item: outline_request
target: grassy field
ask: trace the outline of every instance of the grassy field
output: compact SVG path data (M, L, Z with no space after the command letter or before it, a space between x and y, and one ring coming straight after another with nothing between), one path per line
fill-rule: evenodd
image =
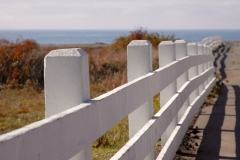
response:
M19 89L8 89L0 90L0 134L3 134L8 132L22 127L33 122L40 120L44 118L44 96L43 92L40 92L40 93L35 90L31 88L27 88Z
M35 90L31 87L27 87L20 89L4 89L0 91L0 135L22 127L35 121L40 120L44 118L44 95L43 90L39 92ZM129 140L128 133L128 121L127 117L126 117L112 128L108 132L92 143L92 156L94 160L98 160L109 159ZM207 104L212 104L212 100L220 90L221 86L218 84L213 88L205 102ZM153 98L154 106L154 113L158 112L160 106L159 95L157 95ZM157 153L160 149L161 142L159 140L155 145L155 150Z
M44 118L44 99L43 76L43 59L46 54L53 49L68 48L78 48L80 45L48 46L41 46L31 40L19 42L10 42L6 40L0 40L0 122L0 135L22 127L26 125ZM123 84L127 83L127 56L126 49L127 45L131 40L138 39L148 39L153 45L153 68L154 70L158 68L158 56L157 45L163 40L175 40L174 35L165 36L154 33L149 34L148 32L140 28L130 33L129 36L121 37L117 38L113 44L101 46L84 46L80 48L84 49L89 55L90 88L91 99L92 98L96 97L113 89ZM98 160L108 159L114 155L128 140L128 118L126 117L105 134L97 139L92 145L93 153L93 159ZM160 108L159 94L153 97L154 107L154 113L156 113ZM215 96L217 88L210 93L210 94L205 103L212 103L211 98ZM155 144L155 151L158 152L160 147L160 141Z
M0 39L0 112L0 135L22 127L26 125L44 118L44 99L43 76L43 58L51 50L63 48L78 48L80 45L70 45L58 46L50 45L41 46L33 40L28 40L12 42L2 39ZM89 54L90 89L91 98L96 97L113 89L123 84L127 83L127 54L126 52L127 44L132 40L148 39L153 45L153 69L158 69L158 56L157 45L163 40L175 40L174 35L165 36L154 33L149 33L141 28L132 32L127 36L117 38L113 44L100 46L93 45L80 47ZM97 139L92 145L93 151L93 159L97 160L108 159L118 151L128 140L128 118L126 117L105 134ZM153 98L154 106L154 113L156 113L160 108L159 94ZM155 147L159 149L159 141Z

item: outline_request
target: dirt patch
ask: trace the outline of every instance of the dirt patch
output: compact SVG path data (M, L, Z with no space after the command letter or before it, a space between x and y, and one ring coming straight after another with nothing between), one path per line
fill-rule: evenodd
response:
M199 114L195 115L192 120L190 126L186 132L185 136L184 136L182 141L179 147L173 160L195 160L197 153L198 151L199 153L199 148L201 141L201 136L198 135L202 132L202 131L198 129L198 126L194 126L200 114L201 112L202 114L203 109L209 105L205 104L200 107Z
M194 127L189 127L189 128L183 139L181 144L180 145L178 150L175 155L174 160L190 160L195 159L196 154L198 150L199 145L199 141L200 137L198 135L201 131L198 130L198 127L192 128Z

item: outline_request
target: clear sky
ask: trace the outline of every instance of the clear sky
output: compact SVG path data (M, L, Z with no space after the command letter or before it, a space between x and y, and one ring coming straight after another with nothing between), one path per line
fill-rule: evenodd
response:
M132 29L136 27L143 27L149 29L240 29L240 0L0 0L0 29Z

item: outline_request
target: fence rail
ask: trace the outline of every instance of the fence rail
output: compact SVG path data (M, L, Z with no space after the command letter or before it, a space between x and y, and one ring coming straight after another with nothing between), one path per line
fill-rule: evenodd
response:
M0 159L9 159L13 160L22 159L27 160L38 159L45 160L56 159L60 160L73 159L91 159L91 143L124 118L129 115L130 139L125 146L114 155L112 159L136 160L143 159L153 159L154 145L161 136L163 147L157 159L172 159L188 127L193 116L202 104L209 93L215 82L214 73L212 49L216 49L222 42L221 37L213 37L203 41L203 43L187 43L183 40L179 40L174 43L170 41L162 42L159 46L159 62L160 68L154 71L151 70L151 44L147 41L132 41L128 46L128 83L116 88L109 92L91 100L89 98L89 87L88 54L81 49L70 49L56 50L49 53L45 59L45 82L46 114L47 118L1 136L0 137ZM160 111L154 115L151 110L152 106L151 100L153 96L160 93L161 107Z

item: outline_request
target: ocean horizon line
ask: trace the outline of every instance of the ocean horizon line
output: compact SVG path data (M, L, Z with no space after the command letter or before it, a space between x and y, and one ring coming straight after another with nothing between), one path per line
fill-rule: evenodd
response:
M14 41L18 39L31 39L35 40L38 44L88 44L101 43L110 44L114 42L114 40L122 36L128 36L132 30L123 29L99 30L93 30L89 29L85 30L81 29L73 30L51 30L53 29L45 30L26 30L28 29L20 30L0 30L0 39L6 39L10 41ZM224 41L231 41L240 40L240 29L215 29L217 30L211 29L200 29L196 30L192 29L191 30L183 29L177 29L179 30L171 29L146 29L147 33L152 33L156 32L160 35L169 36L173 35L177 39L183 39L187 42L201 42L204 38L208 37L217 36L221 36Z
M42 31L40 30L44 31L48 30L61 31L72 31L70 30L77 31L83 31L81 30L85 31L87 30L88 31L115 31L123 30L124 31L133 31L141 28L134 28L132 29L0 29L0 31L12 31L16 30L17 31L22 31L20 30L24 31L28 30L29 31ZM203 30L203 31L206 30L211 30L209 31L216 30L240 30L240 29L216 29L218 28L214 29L154 29L142 28L142 29L147 31L150 30L148 31L153 31L158 30L156 31L163 30L174 30L172 31L177 30L177 31L179 30L188 31Z

